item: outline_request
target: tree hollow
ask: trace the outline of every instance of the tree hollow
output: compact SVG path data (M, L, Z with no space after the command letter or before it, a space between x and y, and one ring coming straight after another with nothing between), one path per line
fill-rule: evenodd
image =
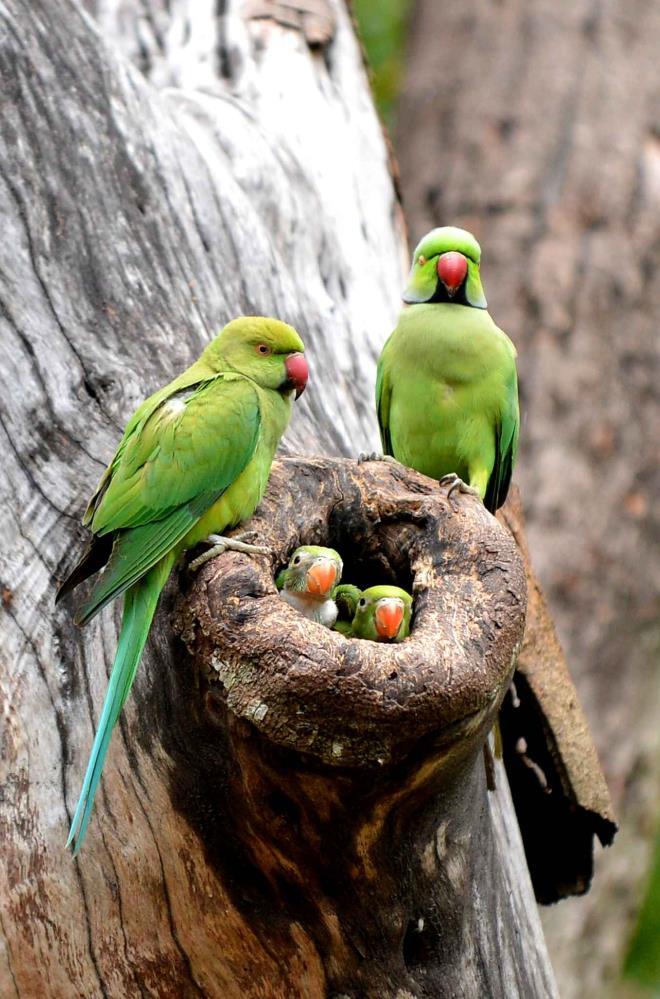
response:
M328 766L381 767L402 760L422 738L453 742L452 732L483 731L493 721L510 680L523 633L526 597L524 568L514 540L476 499L462 497L453 507L437 484L402 466L381 462L287 458L275 463L267 497L242 535L272 549L269 558L224 554L200 573L179 616L179 632L215 689L221 688L229 709L279 746L311 754ZM299 544L321 544L337 548L344 561L344 580L364 586L390 582L411 590L415 599L411 636L402 643L384 644L347 638L308 620L280 599L273 580Z

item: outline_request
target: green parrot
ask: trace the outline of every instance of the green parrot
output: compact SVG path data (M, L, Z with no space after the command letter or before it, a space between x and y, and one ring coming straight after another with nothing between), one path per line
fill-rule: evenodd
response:
M333 599L337 608L337 619L334 625L334 629L345 635L350 636L352 629L352 623L358 603L362 595L361 589L353 584L342 584L335 587L333 594Z
M489 315L479 273L480 246L470 233L454 226L433 229L416 247L404 300L407 304L381 353L377 370L376 405L384 452L409 467L438 480L452 483L451 489L477 493L493 514L505 501L516 456L519 428L519 414L515 347L505 333L496 326Z
M105 565L105 569L75 620L82 626L118 595L125 594L120 636L102 712L79 799L67 841L75 856L83 843L112 730L129 693L163 586L181 553L206 539L215 546L192 566L224 550L266 551L220 535L250 517L264 494L276 448L290 419L293 394L297 398L305 388L308 373L302 340L292 327L271 318L239 317L225 326L191 367L165 387L150 396L130 418L116 452L92 496L83 519L93 532L89 548L57 593L57 600Z
M282 570L277 576L276 585L282 598L307 618L331 629L337 618L337 608L332 595L333 590L340 581L343 569L342 559L334 549L317 546L301 546L294 551L287 568Z
M341 618L334 627L347 637L351 637L379 642L399 642L409 636L412 610L412 597L404 590L396 586L384 585L373 586L362 591L349 584L339 588L335 595L341 614L353 612L351 624Z

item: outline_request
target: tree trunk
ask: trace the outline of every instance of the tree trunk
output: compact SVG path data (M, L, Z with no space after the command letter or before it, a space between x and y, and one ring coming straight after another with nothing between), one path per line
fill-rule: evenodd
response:
M225 875L239 867L241 882L227 884L238 905L249 888L252 930L286 956L288 924L276 931L272 914L284 910L320 956L326 993L377 998L405 994L419 997L554 995L554 984L546 962L527 959L539 946L519 836L510 841L502 822L511 809L502 772L502 796L491 821L481 747L507 689L523 629L526 580L514 539L473 500L455 512L432 480L382 462L358 466L355 461L289 459L275 466L266 499L247 527L273 554L260 560L231 556L208 567L183 598L175 624L190 651L201 689L191 705L185 682L171 703L182 706L167 725L175 764L170 779L172 792L205 845L211 864ZM355 642L306 621L278 597L272 577L299 543L331 544L344 553L346 575L361 585L374 578L407 584L415 594L414 634L401 645Z
M597 877L591 895L547 913L545 921L564 996L602 996L604 983L616 977L637 905L658 814L659 682L658 437L658 358L660 238L660 131L657 53L660 42L660 8L652 2L598 4L515 0L504 5L475 0L460 6L417 0L412 18L406 80L399 110L397 144L406 209L414 239L435 225L451 222L468 227L480 238L484 252L482 271L491 313L518 345L523 408L522 451L518 469L529 524L530 546L592 725L623 828L617 848L597 858Z
M288 448L343 455L376 445L372 398L375 358L397 312L405 252L400 211L352 28L341 4L259 5L221 4L217 13L179 3L146 7L98 3L96 23L74 4L9 1L0 19L0 195L4 228L0 249L4 456L0 699L2 707L0 993L4 996L323 996L338 988L353 996L453 995L554 996L554 988L502 767L495 792L487 797L479 747L508 682L524 613L524 583L512 539L470 499L454 512L413 473L377 466L359 473L370 486L367 509L381 479L415 491L416 502L394 497L394 519L435 502L447 543L464 527L492 540L478 559L469 551L447 565L458 579L476 572L467 592L481 594L482 624L456 590L463 648L425 659L426 679L410 666L413 697L374 727L406 743L389 757L336 761L342 723L350 728L350 698L335 718L332 691L357 684L351 675L328 686L316 725L332 759L273 730L259 706L226 704L208 684L201 648L192 663L172 631L174 577L162 603L133 691L113 740L85 849L73 862L63 846L99 713L116 642L119 609L103 614L80 634L66 608L53 609L54 588L74 561L84 503L135 404L191 361L216 329L237 313L275 314L296 325L308 345L312 371L310 389L297 406ZM200 634L195 613L218 570L214 565L194 584L175 615L190 646ZM433 565L416 567L420 621L430 620ZM239 701L252 682L247 648L242 651L244 675L222 681ZM389 692L398 650L359 652L389 667ZM294 515L302 488L296 475L282 473ZM257 571L246 560L228 556L221 573ZM437 670L464 678L449 699ZM209 625L221 629L232 603L223 598ZM439 704L448 727L438 742L431 720ZM335 813L314 825L314 808L331 799ZM377 683L366 697L363 719L379 697ZM357 834L375 835L373 857ZM337 650L346 640L322 633ZM250 601L239 585L231 599ZM221 673L227 657L210 658Z

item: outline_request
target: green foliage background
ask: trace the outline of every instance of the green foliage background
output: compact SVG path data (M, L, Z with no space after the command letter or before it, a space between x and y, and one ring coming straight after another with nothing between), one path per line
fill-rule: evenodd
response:
M639 915L638 922L625 963L624 973L628 979L635 981L649 989L654 997L660 997L660 830L658 830L655 843L655 856L646 896Z
M388 125L392 125L395 103L400 89L405 55L405 44L408 17L411 7L411 0L353 0L353 8L372 72L372 83L377 104L380 112Z

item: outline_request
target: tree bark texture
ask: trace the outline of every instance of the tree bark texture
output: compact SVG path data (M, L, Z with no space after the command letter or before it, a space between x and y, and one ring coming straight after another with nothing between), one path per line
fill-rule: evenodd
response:
M218 675L232 713L248 720L273 743L315 756L326 765L376 768L401 762L427 737L449 736L453 728L470 730L478 742L493 725L522 643L526 601L524 567L514 539L474 500L455 509L430 479L390 462L288 459L275 466L265 501L240 533L260 538L274 555L260 559L224 559L211 565L193 584L181 624L195 661ZM364 587L373 577L406 586L416 596L413 634L401 645L352 640L308 621L278 597L273 579L299 544L327 544L344 553L344 575ZM469 737L453 738L462 754L474 750Z
M526 583L515 541L473 499L454 510L435 483L401 466L322 459L288 459L275 466L267 498L246 528L271 549L271 558L225 558L207 567L181 602L176 625L201 673L197 697L198 734L174 738L172 792L204 842L212 866L245 870L235 890L250 888L254 929L286 952L272 928L272 913L283 909L304 928L321 958L328 993L366 996L545 995L555 992L551 977L516 941L520 936L534 946L535 930L511 878L509 846L489 819L482 746L509 684L523 632ZM345 555L346 576L359 582L379 578L406 583L416 595L413 635L400 646L354 641L305 620L279 598L272 578L300 542L336 545ZM190 679L173 699L190 725Z
M55 586L74 562L85 502L136 403L187 365L222 324L237 313L276 314L298 327L309 347L311 387L297 406L288 447L347 455L376 444L372 396L376 355L397 311L405 254L400 210L353 30L341 3L301 6L296 25L286 3L246 13L238 4L100 4L90 13L73 4L12 1L0 5L0 213L0 318L2 341L2 558L1 709L0 994L10 996L323 996L342 975L337 953L354 969L365 959L358 927L337 927L337 910L312 909L299 890L274 894L267 872L289 870L277 837L307 820L302 795L332 780L304 757L282 768L286 748L258 729L258 705L249 722L207 696L171 626L177 580L167 590L127 708L115 732L85 849L74 863L63 846L98 717L116 644L119 609L103 614L80 634L66 608L53 609ZM455 857L438 879L468 918L450 931L475 924L480 892L489 903L488 941L470 957L474 990L485 974L502 975L493 995L555 995L505 778L488 798L474 732L465 743L464 780L448 785L444 803L420 802L420 814L400 816L426 835L427 869L407 871L394 818L376 852L388 878L402 878L396 901L432 898L432 870ZM443 943L435 909L400 909L389 939L389 985L379 995L428 995L423 973ZM247 833L265 817L248 799L263 792L274 820L257 865L233 850L232 829ZM343 811L335 825L324 818L324 845L306 824L300 850L329 853L341 878ZM496 656L480 665L496 706L512 663ZM377 790L364 777L345 778L355 823L364 797L373 806ZM484 518L488 532L494 523L467 501L455 516ZM345 995L371 994L356 970ZM296 787L289 797L277 794L283 769ZM500 641L495 616L481 641ZM392 769L380 789L395 795ZM454 946L443 962L456 974ZM345 889L323 884L324 898ZM240 782L248 770L263 783ZM236 807L236 827L222 802ZM187 773L187 794L175 794Z
M458 5L417 0L412 16L406 80L399 110L396 147L412 240L436 224L456 223L475 231L484 251L482 271L491 314L518 344L523 416L518 476L527 513L531 549L594 733L623 829L616 848L598 858L598 875L591 895L544 914L564 996L602 996L605 982L615 980L640 896L658 815L660 561L658 557L658 415L660 292L657 277L660 266L660 86L657 73L660 9L652 2L573 3L515 0L502 5L476 0Z

